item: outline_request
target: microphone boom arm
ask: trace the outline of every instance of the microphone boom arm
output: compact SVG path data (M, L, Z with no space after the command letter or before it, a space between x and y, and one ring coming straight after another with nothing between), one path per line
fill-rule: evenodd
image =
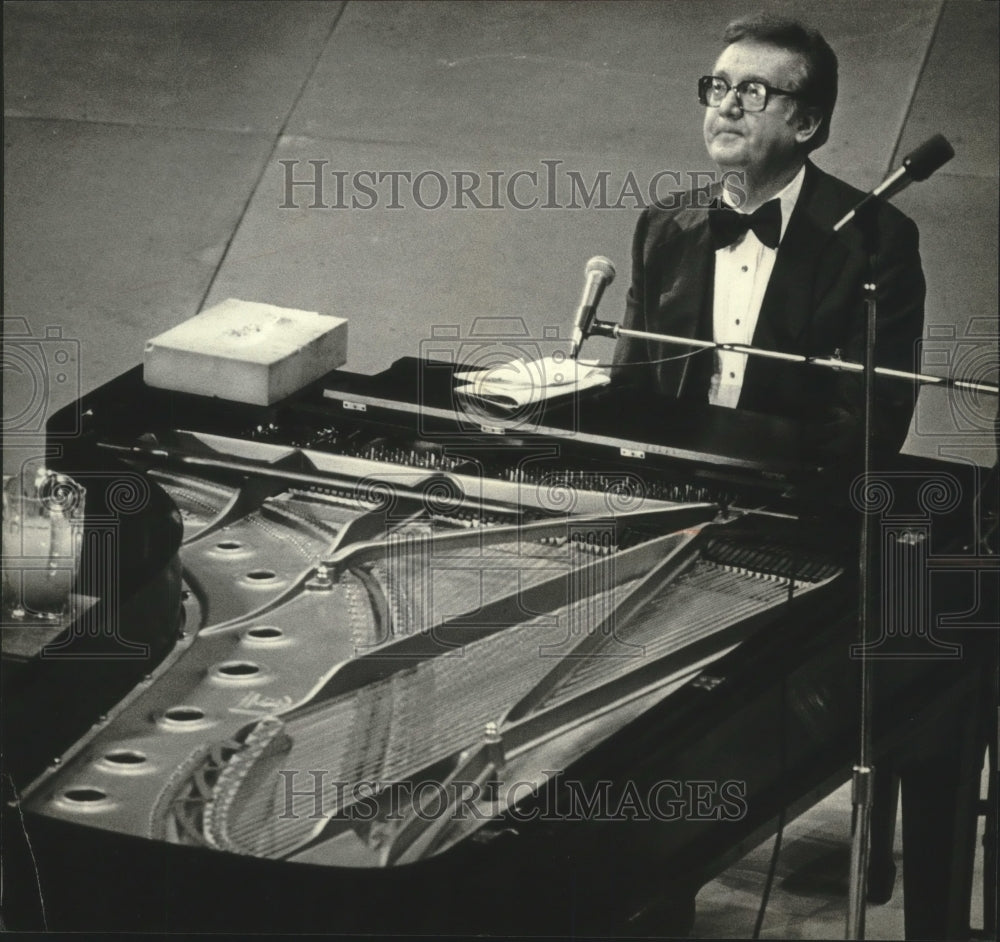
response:
M588 335L604 336L612 338L629 337L704 349L716 349L790 362L847 372L864 373L864 364L843 360L836 356L823 357L794 354L762 349L742 344L717 342L629 329L615 323L593 319ZM904 371L885 367L874 367L876 375L918 383L987 393L997 395L1000 388L997 384Z

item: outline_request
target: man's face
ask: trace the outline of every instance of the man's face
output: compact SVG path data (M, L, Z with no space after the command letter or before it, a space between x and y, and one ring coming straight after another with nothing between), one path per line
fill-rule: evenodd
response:
M709 155L723 169L746 170L752 177L767 178L800 161L799 145L811 136L812 131L802 129L803 121L796 108L795 100L786 96L770 95L764 112L745 113L737 103L735 94L731 90L718 108L709 107L705 109L704 134ZM745 80L758 80L776 88L792 91L798 89L805 76L804 65L798 54L777 47L744 40L727 46L715 64L713 74L726 79L732 87ZM814 123L806 119L806 126Z

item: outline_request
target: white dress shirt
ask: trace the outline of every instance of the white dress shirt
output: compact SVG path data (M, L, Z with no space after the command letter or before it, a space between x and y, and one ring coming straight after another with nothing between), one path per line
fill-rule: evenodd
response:
M751 229L738 242L715 251L714 301L713 308L713 336L716 343L751 344L765 293L776 260L777 250L763 245ZM749 355L729 351L715 350L715 368L711 381L708 400L712 404L732 408L738 405ZM784 237L788 222L802 188L805 167L777 195L781 209L781 224L780 237ZM722 199L739 212L744 212L735 206L728 192L724 190Z

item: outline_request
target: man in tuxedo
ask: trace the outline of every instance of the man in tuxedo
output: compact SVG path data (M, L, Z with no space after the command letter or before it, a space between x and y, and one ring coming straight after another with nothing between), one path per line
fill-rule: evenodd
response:
M690 194L681 206L654 205L643 212L634 234L632 278L624 326L640 331L752 346L766 350L863 362L866 328L864 285L869 275L869 254L856 221L835 234L833 227L865 194L816 168L808 156L827 140L837 94L837 56L820 34L793 21L763 15L733 21L724 32L725 47L711 72L697 83L708 153L723 173L716 186ZM742 354L622 337L615 351L616 379L637 386L640 392L801 419L811 444L836 468L854 473L863 441L863 380L860 375ZM959 858L952 857L960 843L971 845L975 822L960 774L969 741L970 710L963 701L923 728L913 743L898 743L878 759L876 831L881 835L873 859L872 897L888 898L892 882L891 835L895 819L894 774L902 777L907 856L907 937L945 938L955 917L944 889ZM918 365L925 289L915 224L891 205L877 202L868 222L876 234L877 327L875 364L912 372ZM912 415L915 388L902 380L876 381L873 441L876 456L899 452ZM883 674L905 668L901 660L882 666Z
M869 263L857 225L834 233L832 228L865 194L815 167L808 155L827 140L837 92L837 57L820 34L793 21L762 15L731 22L724 34L725 47L711 74L698 81L699 100L705 107L704 134L709 155L723 172L721 184L689 195L680 208L655 205L645 210L637 225L633 248L633 272L624 326L638 330L751 345L767 350L863 361L865 329L863 290ZM861 376L719 350L699 350L623 337L615 351L616 375L650 392L805 420L810 436L823 451L836 456L857 451L864 431ZM873 219L878 235L876 365L914 370L922 328L925 289L915 225L894 207L880 204ZM913 389L904 381L880 380L876 385L875 445L896 453L905 438L913 407Z

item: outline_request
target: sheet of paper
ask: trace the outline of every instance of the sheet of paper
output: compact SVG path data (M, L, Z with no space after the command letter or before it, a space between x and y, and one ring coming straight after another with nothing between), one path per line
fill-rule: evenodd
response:
M483 370L464 371L454 374L457 382L456 393L504 407L513 408L607 384L610 380L608 373L596 365L596 361L576 361L562 354L531 361L515 360Z

